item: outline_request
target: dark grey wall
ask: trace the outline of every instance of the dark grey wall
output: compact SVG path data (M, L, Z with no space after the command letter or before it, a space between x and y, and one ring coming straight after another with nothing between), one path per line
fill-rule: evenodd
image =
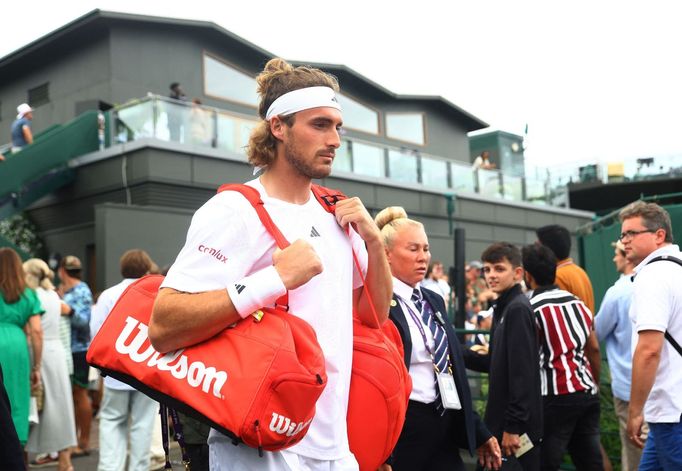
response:
M95 237L97 264L97 284L99 290L112 286L120 281L119 261L122 254L127 250L135 248L147 251L151 257L161 268L172 263L183 246L193 211L164 207L153 207L129 206L110 203L95 206Z
M48 82L50 102L36 108L32 126L35 134L53 124L63 124L76 117L76 104L81 101L94 100L111 101L110 77L111 73L108 35L106 31L101 31L99 35L91 37L88 42L80 42L50 62L42 63L11 77L2 77L0 84L0 101L2 105L2 119L0 123L0 144L10 142L10 125L16 117L16 107L21 103L28 101L28 90Z

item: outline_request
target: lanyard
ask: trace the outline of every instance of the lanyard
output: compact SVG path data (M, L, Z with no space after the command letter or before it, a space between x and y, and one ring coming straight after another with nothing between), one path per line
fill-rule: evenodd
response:
M426 350L430 354L433 366L436 373L440 373L435 361L434 354L429 345L424 328L423 322L420 318L421 316L417 314L415 309L402 297L396 294L396 295L407 308L410 315L417 326L423 340ZM447 359L448 369L451 370L451 363L449 349L447 355ZM437 320L436 322L437 326L442 329L447 341L447 333ZM427 302L424 298L423 303ZM435 343L435 336L434 338L434 345Z
M186 471L190 471L191 469L189 456L187 454L182 427L176 411L172 408L168 408L165 404L161 403L160 405L160 409L162 432L162 439L166 462L165 463L164 470L173 469L170 461L168 427L168 413L170 413L172 419L175 437L181 448L182 461Z

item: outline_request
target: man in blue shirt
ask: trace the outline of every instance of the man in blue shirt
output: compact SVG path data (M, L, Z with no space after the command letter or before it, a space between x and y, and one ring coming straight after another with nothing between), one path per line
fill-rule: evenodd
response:
M26 146L33 143L33 137L31 129L31 121L33 117L33 110L27 103L23 103L17 107L17 119L12 124L11 129L12 151L14 153L19 151Z
M619 241L612 244L615 248L614 263L621 276L606 292L599 311L595 319L595 328L598 339L605 344L612 382L611 384L614 397L614 405L618 418L621 443L621 462L623 471L637 470L641 457L642 451L628 440L626 432L628 407L630 398L632 355L631 347L632 337L632 323L628 315L632 293L632 283L630 277L635 266L625 258L625 249L622 243Z

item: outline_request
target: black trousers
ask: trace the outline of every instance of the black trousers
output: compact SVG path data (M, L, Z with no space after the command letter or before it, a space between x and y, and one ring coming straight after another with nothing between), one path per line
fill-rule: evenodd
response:
M22 445L21 447L11 415L11 409L8 395L4 386L2 368L0 365L0 468L8 470L24 470L25 468Z
M570 453L574 466L579 470L601 471L604 467L600 450L600 405L599 396L583 392L576 392L571 394L543 397L544 421L544 439L541 452L542 470L554 471L558 468L566 451Z
M455 430L453 415L460 412L448 410L442 417L436 410L435 403L425 404L414 401L409 401L405 424L393 453L392 467L394 471L464 471L464 465L460 457L457 442L456 434L465 432Z
M186 448L187 454L190 459L191 467L190 466L191 471L209 471L209 453L207 444L186 444Z

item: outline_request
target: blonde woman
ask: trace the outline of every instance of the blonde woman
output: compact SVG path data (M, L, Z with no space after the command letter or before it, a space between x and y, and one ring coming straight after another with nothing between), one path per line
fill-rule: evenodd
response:
M30 259L23 264L27 285L35 291L45 312L41 318L43 334L43 358L41 371L44 393L44 401L39 423L31 429L26 450L33 453L48 453L54 450L58 450L59 471L73 471L69 448L77 444L71 386L65 352L59 337L59 326L63 305L52 282L54 275L45 262L39 259ZM51 461L49 455L42 460Z
M426 275L431 257L428 238L421 223L408 218L403 207L390 207L383 210L376 216L375 221L380 230L393 279L393 298L388 317L396 326L404 345L404 359L412 379L413 385L403 430L392 455L392 463L383 466L381 471L449 471L466 469L460 457L460 448L478 454L480 463L488 468L499 469L501 462L499 445L473 409L460 345L452 325L448 320L443 297L419 285Z

